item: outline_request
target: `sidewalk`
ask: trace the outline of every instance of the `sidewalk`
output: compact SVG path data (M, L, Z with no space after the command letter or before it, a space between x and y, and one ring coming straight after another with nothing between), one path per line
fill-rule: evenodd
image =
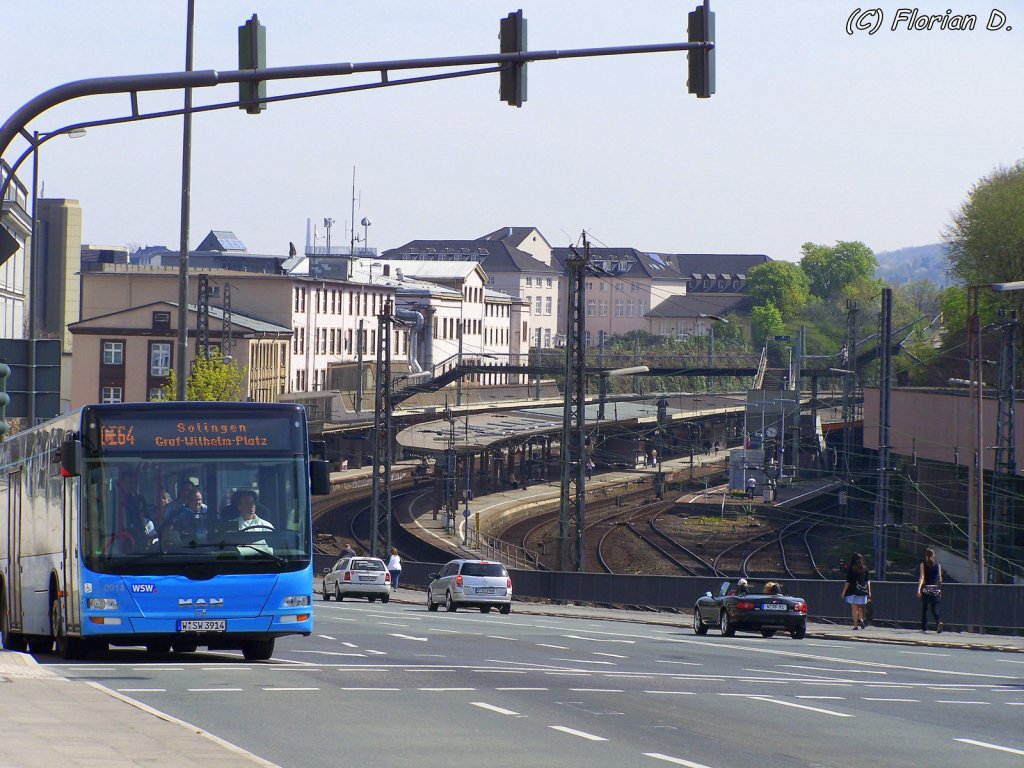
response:
M0 748L0 765L4 768L38 768L57 765L67 768L176 767L186 765L196 768L236 768L270 767L274 765L191 725L165 715L106 688L87 682L70 681L41 666L28 654L0 651L0 721L4 725Z

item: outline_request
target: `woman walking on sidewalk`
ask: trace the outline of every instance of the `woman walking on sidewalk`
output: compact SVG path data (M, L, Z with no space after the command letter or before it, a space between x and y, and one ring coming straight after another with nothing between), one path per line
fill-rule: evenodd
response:
M390 574L392 587L396 591L398 587L402 568L401 559L396 548L392 546L390 558L387 564L387 568Z
M927 548L924 553L923 559L920 565L917 595L921 603L921 621L920 626L921 632L927 632L927 615L929 606L936 624L936 633L941 633L943 628L940 616L939 606L941 598L941 589L942 577L941 566L937 563L933 549Z
M857 630L865 627L865 607L871 596L870 578L862 555L854 552L847 570L846 580L841 595L851 607L853 629Z

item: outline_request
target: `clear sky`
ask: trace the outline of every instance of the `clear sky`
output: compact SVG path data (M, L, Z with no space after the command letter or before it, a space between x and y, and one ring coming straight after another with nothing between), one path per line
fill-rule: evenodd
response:
M1024 158L1024 102L1019 93L1024 64L1024 2L880 5L884 21L876 34L846 32L855 3L829 0L722 0L713 3L717 24L717 95L705 101L687 94L684 52L530 63L527 103L519 110L499 102L497 74L274 104L257 117L234 108L193 118L191 248L211 229L233 230L255 253L287 254L289 240L302 249L308 219L335 218L331 244L348 241L354 166L359 199L354 221L369 217L368 246L384 249L418 238L474 238L502 226L537 226L554 246L568 245L586 228L597 244L673 252L746 252L795 261L802 243L860 239L877 251L937 242L951 215L981 177ZM195 69L237 69L237 28L255 12L268 30L268 66L389 60L497 52L498 19L522 6L532 50L682 41L686 39L686 15L697 1L441 0L196 0ZM90 77L183 70L186 0L0 0L3 58L0 121L51 86ZM122 245L179 244L182 118L91 129L82 139L54 138L39 153L45 196L79 199L84 211L83 242ZM123 95L82 99L48 111L29 127L46 133L78 120L128 114L131 100ZM924 14L973 13L979 17L974 31L890 29L901 6ZM269 95L373 80L366 76L269 84ZM236 85L194 91L195 105L234 100ZM178 93L141 95L144 112L182 104ZM993 7L1002 10L1011 29L984 30ZM20 139L3 156L9 161L26 146ZM30 163L19 175L30 184Z

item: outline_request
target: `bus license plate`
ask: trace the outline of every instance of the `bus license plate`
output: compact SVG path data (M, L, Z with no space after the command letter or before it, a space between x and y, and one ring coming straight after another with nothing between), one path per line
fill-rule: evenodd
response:
M222 632L226 631L226 620L179 620L177 623L177 632Z

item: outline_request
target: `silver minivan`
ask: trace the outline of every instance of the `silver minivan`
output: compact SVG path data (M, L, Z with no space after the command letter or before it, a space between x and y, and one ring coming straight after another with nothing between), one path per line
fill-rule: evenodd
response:
M476 607L483 613L488 613L495 605L503 615L511 611L512 591L512 582L503 564L495 561L458 559L448 562L438 573L432 574L426 593L427 610L436 611L439 605L443 604L448 612L454 612L460 607Z

